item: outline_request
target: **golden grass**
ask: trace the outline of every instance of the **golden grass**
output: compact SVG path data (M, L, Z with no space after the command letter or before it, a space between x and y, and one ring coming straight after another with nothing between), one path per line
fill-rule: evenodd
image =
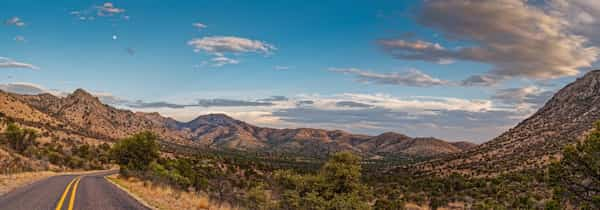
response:
M201 210L227 210L236 209L227 204L219 204L211 202L208 196L196 193L177 190L167 186L155 185L148 182L145 182L135 178L124 178L117 175L112 175L107 177L109 180L125 189L134 197L139 198L152 207L162 210L174 210L187 209L192 210L196 209Z
M59 173L48 171L44 171L40 172L27 172L15 174L7 175L0 175L0 195L3 195L15 189L32 183L45 178L52 176L58 175Z

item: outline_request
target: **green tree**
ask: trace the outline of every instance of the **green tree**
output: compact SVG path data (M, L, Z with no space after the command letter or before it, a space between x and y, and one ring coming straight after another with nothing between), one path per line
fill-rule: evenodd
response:
M564 149L562 159L558 162L553 163L550 167L549 176L555 188L556 197L565 198L573 203L583 206L587 206L593 209L600 209L600 121L595 124L595 129L589 134L585 140L574 145L568 146Z
M317 174L311 175L299 175L290 171L280 171L276 173L276 177L282 187L286 189L282 194L281 208L286 209L329 209L333 210L340 209L370 209L368 202L371 193L367 186L361 183L361 173L360 158L348 152L340 152L332 156L322 167Z
M26 128L22 128L17 125L13 123L9 123L7 127L5 132L6 138L10 147L19 153L23 153L28 147L33 146L37 144L36 140L38 136L36 131L32 129Z
M149 168L150 164L156 161L160 157L158 144L156 142L158 136L150 132L142 132L121 140L112 147L111 154L112 158L118 163L122 170L145 171Z

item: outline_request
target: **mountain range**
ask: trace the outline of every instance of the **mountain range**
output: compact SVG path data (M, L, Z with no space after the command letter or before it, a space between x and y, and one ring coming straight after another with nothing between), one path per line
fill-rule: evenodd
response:
M147 113L118 109L102 103L98 98L82 89L78 89L68 96L62 97L49 94L25 95L4 92L0 92L0 112L3 116L32 127L38 128L53 138L90 139L106 141L114 141L142 131L151 131L157 134L165 141L184 145L222 149L287 153L315 157L325 157L332 152L341 151L351 151L362 156L372 158L380 158L388 156L415 157L433 157L460 152L472 148L475 144L464 142L448 142L434 138L414 138L401 134L389 132L377 136L359 135L337 130L328 130L307 128L281 129L258 127L222 114L212 114L200 116L189 122L180 122L156 113Z
M328 130L307 128L279 129L255 126L222 114L202 115L189 122L182 122L154 113L135 112L115 108L100 102L98 98L80 88L64 98L49 94L23 95L0 91L0 117L12 120L26 126L35 128L44 134L40 141L49 141L53 139L67 139L73 141L113 142L141 131L151 131L157 134L165 141L178 144L205 148L288 153L316 157L324 157L333 152L344 150L353 152L369 158L383 158L396 156L409 157L427 157L432 159L405 167L418 174L428 174L447 175L453 173L475 176L486 176L515 171L539 168L561 157L561 151L564 146L579 141L592 129L594 122L600 119L600 69L590 72L558 91L544 106L531 116L497 137L481 145L464 142L448 142L434 138L414 138L401 134L390 132L375 136L354 134L338 130Z

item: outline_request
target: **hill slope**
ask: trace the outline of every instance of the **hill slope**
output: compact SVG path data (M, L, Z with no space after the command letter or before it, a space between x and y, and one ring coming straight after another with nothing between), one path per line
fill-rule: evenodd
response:
M455 154L436 160L416 165L417 170L426 173L447 174L454 172L477 175L494 174L524 169L536 168L547 163L554 157L558 157L561 149L567 144L573 143L582 138L587 132L591 130L595 121L600 120L600 69L588 73L583 77L568 85L559 91L540 109L534 114L511 129L492 140L467 151Z

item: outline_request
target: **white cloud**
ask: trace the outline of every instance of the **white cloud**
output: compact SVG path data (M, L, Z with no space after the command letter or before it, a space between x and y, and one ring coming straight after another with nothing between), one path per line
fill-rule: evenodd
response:
M25 24L22 20L21 18L17 17L13 17L5 21L5 24L9 25L13 25L18 27L22 27L26 25Z
M188 42L188 45L192 46L196 52L203 51L212 54L221 55L225 53L245 53L250 52L267 54L277 49L274 46L265 42L261 41L238 37L230 36L209 36L211 37L206 37L194 39Z
M237 64L240 62L237 60L222 56L218 56L220 57L214 57L211 59L212 63L212 66L216 67L220 67L229 64Z
M0 58L0 68L26 68L36 70L40 69L36 66L31 64L20 62L14 60L9 58L1 57Z
M361 82L382 84L397 85L413 86L420 87L426 87L444 85L450 85L449 81L434 78L418 70L414 69L410 69L409 71L401 73L396 72L390 73L376 73L359 69L353 68L330 68L329 71L355 75L357 77L357 81Z
M199 23L194 23L191 25L199 30L201 30L207 28L208 26L202 23L201 23L197 22Z
M100 6L95 7L98 9L97 14L99 16L111 16L117 14L124 13L125 11L125 9L115 7L113 3L109 2L107 2Z
M228 36L211 36L207 37L193 39L187 43L194 48L194 52L204 52L214 56L211 60L213 64L213 66L218 67L228 64L238 64L239 62L237 59L226 57L227 54L237 55L245 53L270 54L276 49L274 46L265 42L261 41L238 37Z

